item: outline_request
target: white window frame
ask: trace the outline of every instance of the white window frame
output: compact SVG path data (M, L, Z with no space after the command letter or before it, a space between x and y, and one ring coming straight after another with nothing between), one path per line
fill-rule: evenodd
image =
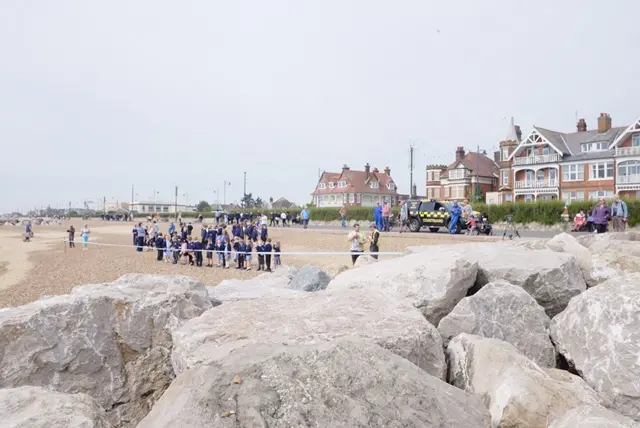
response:
M570 181L584 181L584 164L573 164L569 165L562 165L562 173L563 181L567 182Z
M507 161L509 156L509 148L507 147L503 147L501 152L502 156L501 160L503 161Z
M395 190L395 184L393 183L388 183L387 186L388 189L391 190Z
M331 189L335 188L335 184L336 183L332 182L327 183L329 184L329 188Z
M319 183L318 188L321 189L326 189L326 184L324 183Z
M632 136L632 147L640 147L640 134L637 134Z
M352 205L355 201L355 194L351 193L350 195L349 193L349 203L352 203Z
M439 181L440 179L440 171L435 171L431 172L433 173L433 181Z
M510 193L506 193L505 196L505 202L512 202L513 200L513 195Z
M602 151L608 150L608 144L605 142L592 142L590 143L585 143L581 144L581 152L585 152Z
M452 186L445 186L444 194L444 198L447 199L451 196L449 196L450 194L450 187Z
M370 185L371 188L374 189L378 189L379 187L379 186L378 182L371 182Z
M509 181L509 177L510 171L508 170L503 170L501 171L502 177L502 185L504 186L508 186Z
M338 183L338 188L346 188L347 186L347 182L345 181L341 181L339 182Z
M595 201L599 200L603 198L607 200L613 199L614 195L614 192L610 190L598 190L596 191L590 191L589 194L589 200L591 201Z
M361 203L361 193L357 193L356 196L356 203Z
M614 166L612 161L605 161L601 162L589 163L589 172L590 170L589 179L590 181L607 180L613 179L614 175Z
M572 202L577 201L584 201L584 192L582 191L566 191L562 193L562 200L569 204Z
M146 207L147 206L143 205L141 207L141 212L146 212Z

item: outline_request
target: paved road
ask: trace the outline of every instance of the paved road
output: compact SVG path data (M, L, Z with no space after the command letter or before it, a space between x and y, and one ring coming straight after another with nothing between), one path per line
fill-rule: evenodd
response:
M535 231L519 230L520 236L523 238L551 238L562 232L550 231ZM339 226L317 225L310 224L308 229L321 230L329 230L333 231L346 230L350 228L343 229ZM504 231L499 229L494 229L494 236L502 237ZM426 229L421 230L420 234L433 234ZM579 233L571 233L575 236L584 235L589 233L581 232ZM437 234L443 234L447 233L443 227ZM294 225L293 228L301 228L300 226ZM394 228L394 231L398 231L400 229Z

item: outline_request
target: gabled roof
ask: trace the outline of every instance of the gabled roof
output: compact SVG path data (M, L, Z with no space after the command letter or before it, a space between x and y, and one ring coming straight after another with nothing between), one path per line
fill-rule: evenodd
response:
M312 194L351 193L363 193L398 194L395 188L392 190L387 187L388 184L395 184L392 177L383 172L370 171L368 177L366 172L348 169L344 169L341 173L330 173L324 172L317 184L332 182L336 183L336 187L323 189L316 188ZM338 188L337 183L341 181L346 181L348 187L344 188ZM379 183L378 188L371 188L370 183Z
M640 117L638 117L634 122L616 137L609 147L609 149L613 149L615 147L625 138L630 134L634 132L639 132L640 130Z
M482 154L478 155L478 152L468 152L463 158L452 163L445 172L441 174L441 178L448 178L448 171L455 169L461 164L475 174L477 168L478 170L478 176L485 177L495 177L499 170L499 166L489 156Z

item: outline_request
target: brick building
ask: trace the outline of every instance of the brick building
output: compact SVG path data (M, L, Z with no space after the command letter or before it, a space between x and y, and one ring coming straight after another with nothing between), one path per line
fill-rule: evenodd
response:
M313 204L317 207L340 207L344 205L363 206L371 207L385 201L397 206L399 197L397 187L390 174L390 168L386 167L381 173L376 167L372 169L367 162L363 171L352 170L345 164L340 173L323 172L313 193Z
M440 165L428 165L426 169L426 187L428 199L463 199L473 196L479 188L482 195L498 190L499 167L495 160L483 153L470 152L466 153L464 147L457 147L455 154L455 161L448 166Z
M510 163L511 173L509 179L501 178L506 182L513 185L513 199L517 201L552 200L561 199L567 202L613 197L614 193L618 191L625 197L636 198L640 187L640 118L629 126L613 127L611 116L602 112L597 120L597 128L593 130L588 129L585 119L580 119L576 125L576 132L565 133L534 126L530 133L516 146L502 166L504 171L508 168ZM511 146L504 142L504 146L511 150Z

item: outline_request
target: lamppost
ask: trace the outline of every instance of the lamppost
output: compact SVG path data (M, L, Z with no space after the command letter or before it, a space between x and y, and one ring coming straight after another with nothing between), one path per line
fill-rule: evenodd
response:
M189 204L188 201L188 192L185 192L182 196L186 198L186 206L188 209Z

